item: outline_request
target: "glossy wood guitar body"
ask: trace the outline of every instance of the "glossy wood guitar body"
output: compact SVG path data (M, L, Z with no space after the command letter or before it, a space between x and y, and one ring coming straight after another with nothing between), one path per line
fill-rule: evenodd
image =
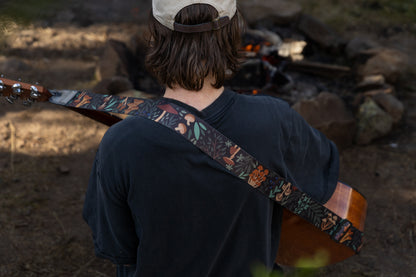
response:
M327 265L339 262L355 254L351 248L336 242L330 238L330 236L303 219L284 209L280 243L277 255L276 262L281 265L296 266L300 259L313 259L318 252L325 252L328 256ZM364 223L366 218L367 202L363 195L349 186L339 182L331 198L324 206L340 217L349 220L359 231L364 231Z

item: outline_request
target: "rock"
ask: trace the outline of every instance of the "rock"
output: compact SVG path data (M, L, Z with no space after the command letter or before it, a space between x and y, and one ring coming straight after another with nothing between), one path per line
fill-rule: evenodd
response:
M357 85L355 89L357 91L365 91L383 88L385 85L385 79L383 75L378 74L376 75L364 76L362 81L359 83Z
M393 124L393 118L388 113L384 111L370 98L366 98L364 102L360 107L358 112L357 133L355 139L356 143L362 145L368 144L375 139L382 137L386 135L391 131Z
M357 93L359 93L357 99L360 101L363 97L370 96L374 96L378 94L394 94L395 92L395 87L391 85L386 83L383 75L378 74L376 75L365 76L361 82L357 84L357 85L354 90ZM360 104L362 103L360 102L356 102Z
M133 89L133 85L128 78L119 76L113 76L115 77L111 78L111 82L108 84L107 88L110 94L115 94L119 93Z
M334 32L331 28L322 22L315 18L311 16L303 14L299 19L298 28L301 31L310 39L315 42L322 47L327 48L335 48L339 47L342 42L339 35Z
M160 94L161 90L160 87L153 77L148 74L144 74L145 70L144 65L144 56L140 56L135 54L126 43L118 40L110 39L107 43L105 50L96 68L96 78L102 82L97 85L97 89L102 91L107 90L113 94L134 88L137 89L150 89L156 93L154 94Z
M283 42L279 35L274 32L267 30L261 29L263 30L248 29L246 32L245 43L246 47L246 51L250 52L254 56L258 54L264 56L268 56L272 53L278 51L281 47ZM253 45L262 45L258 50L253 50Z
M396 97L391 94L390 94L380 93L382 94L377 94L373 96L373 100L389 114L393 119L394 124L397 124L401 119L404 113L404 107L403 103L396 98Z
M343 100L336 95L328 92L322 92L316 97L310 100L303 100L296 103L293 107L310 125L324 133L328 138L335 142L336 145L341 149L352 145L355 133L356 122L351 112L347 109Z
M129 58L132 54L125 44L119 41L109 40L106 44L105 49L98 63L96 71L96 76L98 80L110 79L114 76L120 76L129 77L130 74L129 69Z
M293 83L291 87L287 92L285 96L287 102L295 104L302 100L308 100L313 99L313 98L318 96L319 92L317 86L314 84L309 83L301 81L297 81Z
M70 172L70 168L65 165L60 165L57 169L60 174L65 175L69 174Z
M108 42L105 47L105 49L97 65L96 72L96 78L100 81L104 80L108 80L117 75L120 76L128 76L128 72L126 72L123 66L123 63L120 58L118 54L114 49L110 43Z
M395 87L391 86L392 85L385 84L383 87L370 90L364 92L363 95L366 96L373 96L379 94L394 94L395 92Z
M406 97L406 122L410 129L416 130L416 93L412 93L414 94L408 94ZM416 132L414 132L414 138L416 142Z
M399 78L405 74L409 66L408 61L409 57L405 54L397 50L391 49L371 49L373 50L366 51L365 54L373 56L367 60L367 61L359 70L359 74L362 76L375 75L379 74L384 76L387 82L392 83L396 83L399 79Z
M238 2L239 7L245 19L250 26L260 21L266 20L278 25L290 24L296 21L302 11L302 7L298 4L291 1L281 0L270 1L252 0L243 0Z
M379 48L380 46L379 44L375 42L368 38L358 37L354 37L356 38L351 39L348 43L345 50L347 55L350 59L357 57L360 53L366 50L374 48Z
M134 87L133 86L129 79L125 77L119 76L113 76L112 78L101 80L92 90L92 92L96 93L105 94L117 94L126 91L130 90Z

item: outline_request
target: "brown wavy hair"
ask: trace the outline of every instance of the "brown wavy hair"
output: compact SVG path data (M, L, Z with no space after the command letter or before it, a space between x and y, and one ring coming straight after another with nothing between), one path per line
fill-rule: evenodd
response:
M204 84L204 79L209 75L213 76L215 81L212 85L216 88L222 87L226 79L236 73L242 61L240 53L241 41L241 36L244 29L244 23L238 10L236 14L231 20L230 23L218 30L196 33L182 33L171 30L161 24L151 15L149 22L149 29L150 35L148 51L146 58L146 69L157 78L160 83L169 87L179 86L189 90L196 91L201 90ZM218 17L218 12L212 6L205 4L193 4L181 10L176 16L175 21L179 23L191 25L209 22Z

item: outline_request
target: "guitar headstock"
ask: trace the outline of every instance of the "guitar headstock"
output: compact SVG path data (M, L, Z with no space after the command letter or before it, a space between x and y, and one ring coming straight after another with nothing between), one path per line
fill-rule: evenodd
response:
M0 77L0 96L3 96L9 103L13 104L17 99L22 99L24 105L29 106L34 102L37 101L43 102L48 100L52 95L46 88L38 85L34 85L27 83L12 80Z

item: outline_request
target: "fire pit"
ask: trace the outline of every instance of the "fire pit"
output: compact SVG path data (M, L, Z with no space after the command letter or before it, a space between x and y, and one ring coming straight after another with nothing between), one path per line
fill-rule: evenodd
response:
M269 20L256 21L255 28L249 28L244 35L241 50L246 58L239 72L231 79L226 82L226 86L240 93L249 94L260 94L276 96L286 101L296 110L314 127L322 131L341 148L354 144L367 144L378 138L387 135L400 121L404 109L400 101L395 97L394 80L395 72L390 73L379 68L380 61L391 59L392 67L398 67L405 61L405 57L398 55L397 59L392 59L397 53L392 50L376 47L374 43L354 40L348 41L342 39L327 26L310 16L301 14L295 21L281 25L276 23L271 24ZM121 68L115 76L108 76L96 87L96 92L111 93L124 93L128 82L136 92L131 95L142 97L137 91L152 92L149 97L162 95L163 90L152 77L147 74L144 65L145 46L142 37L135 37L135 47L133 48L120 41L110 40L102 60L113 59L113 68ZM105 62L107 69L109 63Z

